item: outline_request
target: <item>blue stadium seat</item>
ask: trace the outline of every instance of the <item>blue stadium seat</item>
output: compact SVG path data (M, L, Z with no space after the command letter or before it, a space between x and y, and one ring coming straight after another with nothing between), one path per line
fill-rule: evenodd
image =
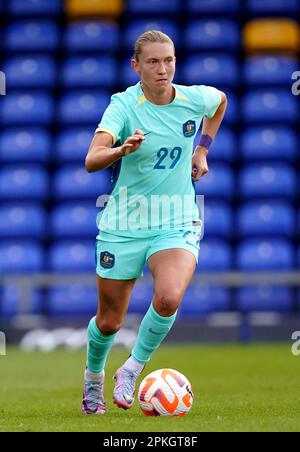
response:
M246 59L244 66L244 79L247 84L255 86L262 85L270 86L271 85L279 85L286 86L290 84L291 80L291 74L298 69L298 66L296 58L285 56L266 55L268 56L253 56Z
M186 291L179 309L180 315L189 317L190 316L212 314L210 313L228 311L230 308L230 293L229 289L221 286L212 286L205 284L197 284L191 283Z
M42 271L44 266L44 251L39 242L33 241L20 241L15 240L11 241L4 241L0 242L0 273L4 274L7 273L30 272L35 272Z
M105 91L76 91L65 94L61 97L58 110L58 117L61 123L70 125L75 124L81 125L84 124L95 124L95 126L100 122L101 118L110 101L109 93Z
M32 125L36 126L43 125L48 125L53 121L54 105L52 96L44 92L37 92L27 93L13 92L1 99L0 116L0 122L4 125Z
M133 18L131 22L127 26L125 29L124 36L122 43L120 43L133 53L134 49L134 45L138 36L147 31L155 29L163 32L170 36L176 46L179 46L180 42L179 35L179 31L176 23L166 19L162 19L155 17L147 20L145 19L139 19Z
M283 239L261 239L251 239L242 241L237 248L237 265L239 270L253 271L252 270L258 271L269 270L292 270L294 263L294 248L291 242Z
M292 311L293 304L292 291L289 287L279 286L263 285L261 286L249 286L241 288L237 290L236 298L237 308L241 311L246 313L253 311L268 311L287 312Z
M209 157L209 161L221 161L232 162L235 157L235 151L237 148L237 140L236 135L231 128L225 125L222 125L217 134L210 148ZM194 143L195 147L199 142L201 133L201 126L197 134Z
M233 260L232 251L230 245L226 241L218 239L208 239L204 238L200 244L200 248L199 261L197 267L197 272L210 271L223 271L230 270L233 264Z
M120 68L121 74L121 80L123 88L134 85L140 80L140 77L134 71L131 67L130 62L130 58L127 59L122 62L121 66L121 70Z
M269 201L254 201L242 205L239 209L237 217L238 233L242 236L246 237L255 236L279 236L292 237L295 232L295 213L290 203L285 202Z
M297 294L297 301L296 299L298 308L299 311L300 305L300 289L298 289ZM298 268L300 265L299 263Z
M90 128L79 128L63 129L56 138L55 145L54 147L56 151L56 159L61 162L79 161L82 163L84 162L87 152L91 143L96 126L94 125Z
M267 13L271 14L280 13L283 15L289 13L295 13L299 12L299 4L298 0L263 0L265 1L257 0L248 0L248 10L252 13L259 14L263 13Z
M59 44L59 34L57 25L53 22L48 20L41 20L37 21L20 21L14 22L10 25L8 27L6 31L5 44L7 51L39 51L48 52L56 50Z
M13 204L2 204L0 208L0 238L16 238L43 239L46 233L46 213L44 208L38 204L33 204L15 203Z
M226 238L230 237L233 233L233 217L232 210L229 204L221 201L205 201L204 208L204 238L213 236L215 237Z
M52 271L61 272L80 272L95 271L95 241L68 241L63 241L53 242L49 249L48 258L49 269Z
M33 289L29 304L29 306L23 306L22 302L24 293L23 295L22 287L15 285L9 284L11 285L4 285L2 290L2 294L0 306L0 316L7 319L15 316L19 314L41 314L43 307L43 299L41 291Z
M151 280L147 280L142 278L137 281L133 289L130 299L129 307L128 311L129 313L144 314L148 309L150 305L151 301L153 297L153 285Z
M270 127L266 126L259 126L257 127L251 127L244 129L241 135L241 152L244 159L251 160L270 160L274 161L274 159L287 160L292 160L295 158L297 151L297 136L293 129L285 126Z
M282 198L287 197L293 198L296 193L296 188L297 184L295 171L290 165L283 163L274 163L276 164L268 163L254 163L246 166L239 172L239 193L245 197L264 197L264 198L277 196Z
M33 16L37 15L54 16L58 15L62 12L63 4L62 0L11 0L8 3L8 12L15 16Z
M89 198L96 202L96 198L99 196L107 193L110 186L110 170L104 170L100 172L92 173L87 173L83 166L75 166L73 165L60 168L55 173L53 181L53 195L56 199L67 200L72 199L77 200Z
M227 123L231 125L234 125L239 119L240 121L240 106L237 99L237 96L231 92L226 91L225 89L225 95L226 93L228 103L224 118L223 120L225 124Z
M242 101L242 111L245 121L252 122L258 122L262 121L266 122L295 123L298 117L297 110L297 99L294 98L288 90L266 90L260 89L248 92L244 97Z
M49 189L48 172L40 166L36 165L25 165L23 166L7 166L0 170L0 197L2 200L44 200L49 194Z
M199 181L195 183L195 189L197 194L205 195L210 198L224 198L229 199L233 194L235 189L233 172L229 166L224 164L218 163L214 163L209 166L209 172L204 176Z
M56 73L56 65L53 59L47 56L20 56L16 57L13 57L5 61L3 66L7 82L7 88L29 88L27 87L36 88L54 88Z
M188 48L192 50L203 50L207 51L212 50L214 51L219 50L231 51L238 50L240 45L240 32L238 27L235 22L229 20L209 19L201 20L193 20L187 24L185 36L185 43Z
M66 60L63 65L61 78L62 80L62 84L68 88L93 87L114 87L116 82L117 74L117 66L116 61L114 58L107 56L84 56L80 57L73 57Z
M96 225L96 217L99 209L96 208L95 203L88 204L76 202L72 203L65 203L58 206L53 209L50 215L49 222L49 228L51 236L57 239L60 238L70 238L77 237L81 238L90 237L96 237L98 231ZM69 227L71 223L72 227Z
M44 129L36 128L28 128L24 129L20 128L9 128L0 134L0 162L31 162L38 163L47 162L50 156L51 144L51 140L50 133Z
M170 15L171 14L177 14L180 10L180 0L165 0L162 2L159 0L149 0L145 1L137 0L126 0L126 12L132 15L139 14L137 15L148 14L160 14L158 15L166 14Z
M196 55L187 58L184 63L182 72L184 82L188 85L192 85L194 84L199 85L201 84L217 86L233 86L237 84L239 70L236 58L230 55L220 55L213 54L208 56ZM226 66L226 71L222 70Z
M67 25L64 37L65 48L69 51L86 51L91 52L100 51L113 52L117 51L119 43L119 35L118 26L115 22L97 20L99 21L77 21Z
M96 287L93 287L81 284L73 284L68 286L56 287L49 289L46 299L47 312L52 316L68 315L72 316L77 315L88 315L90 316L95 314L97 307L97 300L98 300Z
M187 0L186 7L189 12L193 14L198 13L202 14L204 13L223 14L221 15L228 14L237 13L240 8L240 4L239 0L200 0L202 1L196 0Z

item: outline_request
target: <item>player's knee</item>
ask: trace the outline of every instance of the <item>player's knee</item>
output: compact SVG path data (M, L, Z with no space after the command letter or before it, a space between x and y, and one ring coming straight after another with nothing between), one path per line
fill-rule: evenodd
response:
M106 336L114 334L117 332L118 332L122 325L122 323L117 321L114 319L98 319L98 321L96 320L97 325L102 334L106 335Z
M174 314L178 308L181 298L181 292L176 290L172 290L165 293L160 293L156 294L155 299L155 303L154 301L155 308L159 315L164 316L170 316Z

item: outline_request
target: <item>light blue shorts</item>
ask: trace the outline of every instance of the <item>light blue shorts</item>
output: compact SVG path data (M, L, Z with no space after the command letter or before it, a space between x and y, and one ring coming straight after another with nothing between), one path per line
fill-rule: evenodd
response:
M121 237L118 242L118 237L105 233L100 232L97 238L96 245L96 273L101 277L110 279L123 280L138 278L143 275L143 269L149 257L155 253L162 250L178 248L184 249L190 252L194 255L196 262L198 262L198 255L200 247L200 239L201 227L197 226L193 226L188 230L176 230L162 231L157 235L146 238L129 238Z

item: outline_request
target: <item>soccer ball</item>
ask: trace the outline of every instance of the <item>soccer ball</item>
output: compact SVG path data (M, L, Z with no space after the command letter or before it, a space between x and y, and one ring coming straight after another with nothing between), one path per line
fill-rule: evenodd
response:
M183 416L190 410L193 400L193 395L191 386L188 380L184 375L177 371L172 369L160 369L151 373L144 378L139 387L138 398L140 407L143 413L148 416Z

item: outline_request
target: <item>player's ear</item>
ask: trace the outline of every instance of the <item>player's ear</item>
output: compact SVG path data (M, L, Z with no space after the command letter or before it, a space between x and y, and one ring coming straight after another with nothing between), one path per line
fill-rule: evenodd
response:
M140 75L139 64L135 58L132 58L131 61L131 68L139 75Z

